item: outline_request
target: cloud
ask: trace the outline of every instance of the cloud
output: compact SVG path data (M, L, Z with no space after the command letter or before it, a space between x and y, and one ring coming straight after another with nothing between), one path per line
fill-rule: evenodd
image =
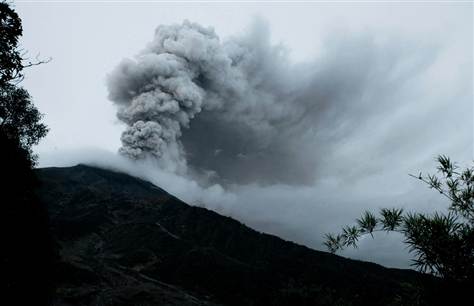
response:
M439 48L423 42L382 39L366 33L350 36L345 33L336 33L328 38L319 58L305 63L291 63L282 45L271 45L268 25L258 19L245 34L221 41L213 29L186 21L181 24L162 25L157 28L153 39L136 58L124 60L108 77L109 98L118 106L118 118L128 126L122 135L121 153L136 159L151 156L159 160L162 166L178 173L206 174L222 185L246 183L308 185L327 173L327 155L340 155L359 134L379 139L367 143L373 155L400 145L389 141L396 137L401 142L410 139L401 139L405 130L394 131L390 125L381 125L380 120L388 120L407 106L407 100L414 98L424 75L438 57ZM411 101L412 111L423 107L420 102ZM384 142L380 140L389 134L395 135Z

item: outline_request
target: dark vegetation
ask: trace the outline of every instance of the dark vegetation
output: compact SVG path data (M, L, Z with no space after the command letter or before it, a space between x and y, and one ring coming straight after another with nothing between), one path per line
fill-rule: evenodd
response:
M1 303L5 305L45 305L49 304L52 287L52 277L54 253L50 237L46 207L41 205L35 193L38 182L33 169L35 159L30 148L46 135L47 129L40 121L41 115L32 103L28 92L18 85L23 78L22 70L26 67L38 64L26 61L24 52L18 47L18 41L22 33L21 20L9 4L1 1L0 6L0 165L1 172L0 177L1 208L0 233L1 248L0 269Z
M234 220L204 209L190 206L150 183L122 174L81 165L76 167L38 169L37 173L42 183L39 192L41 200L48 205L53 233L60 247L61 267L55 305L157 305L158 301L163 305L419 305L444 305L446 301L437 293L442 285L437 278L408 270L388 269L376 264L346 259L332 254L317 251L265 234L259 233Z
M423 182L450 201L448 213L436 212L429 214L406 212L402 209L392 208L384 208L380 210L379 217L368 211L358 220L356 225L344 227L341 234L327 234L325 243L328 249L332 253L349 246L357 247L358 239L363 235L372 235L377 231L398 232L404 235L406 244L414 255L413 264L419 271L436 275L444 279L447 286L460 289L453 296L467 295L467 288L474 288L474 166L461 169L446 156L438 156L438 175L429 174L425 176L421 173L417 176L410 175Z
M0 275L1 297L2 301L11 301L2 305L47 305L49 300L52 287L53 258L54 254L50 237L46 209L37 199L34 190L38 183L35 174L31 168L31 161L27 158L28 154L25 150L21 148L15 140L11 139L0 133L0 161L1 177L0 181L1 191L1 202L0 239L1 243L0 268Z
M19 45L19 40L22 34L22 29L21 20L17 14L10 5L5 2L0 2L0 132L4 138L12 139L10 144L21 148L26 154L21 154L34 165L35 158L32 153L31 146L36 144L47 134L48 130L46 126L40 121L42 116L33 104L30 96L26 90L19 85L24 77L23 69L44 63L45 61L37 60L32 62L26 57L26 53Z

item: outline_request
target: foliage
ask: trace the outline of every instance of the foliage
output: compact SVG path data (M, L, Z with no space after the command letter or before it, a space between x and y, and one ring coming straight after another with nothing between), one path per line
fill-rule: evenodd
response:
M34 170L34 157L30 147L37 143L47 132L46 126L40 122L42 116L33 104L27 91L17 85L23 78L22 69L36 64L27 61L24 57L25 53L17 46L22 33L21 20L9 4L0 1L0 165L1 173L0 177L1 213L0 231L2 246L0 254L0 286L3 290L1 300L3 304L14 305L49 305L53 286L52 279L55 251L49 231L48 217L46 209L35 195L38 183Z
M23 32L21 19L11 6L10 4L3 0L0 4L0 84L0 88L2 88L7 84L11 83L16 84L20 83L24 79L23 69L49 62L52 58L40 59L38 54L33 61L27 57L27 52L19 46L19 39L22 35Z
M431 188L436 190L442 195L449 199L451 203L447 213L436 212L430 215L426 214L405 212L401 209L393 208L382 208L377 218L373 213L366 211L361 218L357 220L357 225L344 227L341 234L326 234L325 245L330 252L334 253L349 246L357 247L357 242L361 236L369 234L373 237L373 231L400 232L404 237L409 249L415 256L413 263L420 271L432 273L449 280L465 282L473 280L474 268L474 167L468 167L462 170L446 156L441 155L437 159L439 165L437 169L439 174L435 175L429 174L425 176L421 173L417 176L411 175L427 184Z
M12 139L17 139L20 146L30 153L30 158L32 157L30 149L32 145L38 144L39 140L45 136L48 130L46 126L40 122L42 115L34 105L31 100L31 97L25 89L7 84L0 92L0 131L8 137Z
M16 12L11 8L9 4L5 2L1 2L0 5L0 69L0 87L3 88L5 84L21 77L21 72L23 68L23 62L21 52L18 48L18 41L22 34L21 20Z
M31 62L24 58L25 54L19 46L19 39L22 34L21 20L17 14L7 2L0 2L0 113L0 132L2 136L7 137L17 143L20 147L28 152L27 158L32 161L34 166L35 156L32 154L31 147L39 142L39 140L45 136L48 130L46 126L40 122L42 116L32 102L30 96L26 90L17 85L23 78L23 69L35 65L43 63L44 61Z

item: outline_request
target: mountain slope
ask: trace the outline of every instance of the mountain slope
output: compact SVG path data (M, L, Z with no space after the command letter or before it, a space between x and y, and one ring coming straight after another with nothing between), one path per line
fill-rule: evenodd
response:
M42 184L38 191L40 198L48 207L52 231L60 250L60 263L58 273L57 305L309 305L413 305L414 299L423 299L426 284L434 284L433 279L408 270L388 269L376 264L351 260L311 249L265 234L257 232L234 220L202 208L190 206L148 182L121 173L80 165L75 167L38 169L37 174Z

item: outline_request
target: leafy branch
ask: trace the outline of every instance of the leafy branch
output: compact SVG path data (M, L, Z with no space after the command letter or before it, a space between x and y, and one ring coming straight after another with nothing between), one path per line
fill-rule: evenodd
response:
M369 235L374 238L373 233L380 231L401 233L405 238L404 242L408 245L408 250L415 255L413 265L423 272L431 273L449 279L460 281L472 281L474 272L474 167L468 167L462 170L446 156L441 155L437 157L439 175L428 174L424 176L421 172L417 175L409 175L427 184L431 188L436 190L451 202L448 215L437 212L430 215L418 213L405 213L403 209L391 208L382 208L379 212L379 217L366 210L361 218L356 220L356 225L343 227L341 234L326 234L324 244L331 254L350 246L357 249L357 243L362 236Z

